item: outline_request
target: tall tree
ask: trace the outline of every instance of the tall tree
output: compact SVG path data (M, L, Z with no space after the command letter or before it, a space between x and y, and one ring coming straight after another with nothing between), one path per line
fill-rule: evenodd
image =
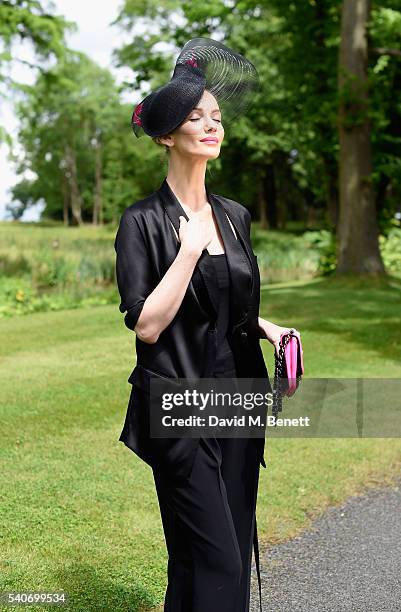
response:
M76 29L75 24L66 20L63 16L53 14L45 9L42 2L38 0L1 0L0 5L0 97L9 98L11 90L18 90L21 84L16 82L6 73L5 68L13 63L19 63L28 64L31 69L40 69L43 61L52 58L61 58L65 51L65 32ZM36 57L33 62L20 59L15 51L15 45L30 40ZM6 136L5 126L1 126L0 131L0 140Z
M339 164L340 214L337 235L338 256L337 273L384 274L384 268L379 249L377 215L372 177L371 128L369 114L369 96L367 66L368 56L367 28L370 14L370 0L343 0L341 26L341 39L339 55L338 81L339 91L339 135L340 149Z
M27 198L29 182L24 181L24 202L29 204L41 198L46 202L45 215L63 218L68 225L70 212L74 223L79 225L90 219L96 224L103 220L104 208L102 198L103 179L109 178L111 166L108 162L108 146L111 140L116 139L122 142L126 136L114 128L123 110L115 83L109 71L98 66L83 54L70 51L54 68L40 75L33 86L25 88L25 99L17 107L20 124L19 139L25 152L19 161L18 172L22 175L27 169L35 177L31 181L31 199ZM129 112L126 111L126 134L132 136L129 132ZM17 185L14 189L14 196L20 200L21 190Z

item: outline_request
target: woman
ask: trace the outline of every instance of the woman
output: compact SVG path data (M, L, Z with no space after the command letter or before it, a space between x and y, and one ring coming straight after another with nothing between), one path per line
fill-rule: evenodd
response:
M152 467L168 552L168 583L163 610L170 612L246 612L249 608L252 547L253 541L261 597L255 512L260 463L266 467L263 455L264 438L152 438L149 434L151 379L220 377L263 379L271 390L260 344L260 338L267 338L278 350L280 334L288 329L259 318L260 278L250 239L250 213L244 206L228 198L211 194L205 184L207 161L218 157L224 134L223 121L231 122L245 111L258 87L258 76L252 64L217 41L197 38L188 42L180 53L170 82L147 96L134 110L132 125L136 136L146 134L168 150L168 172L160 187L153 193L128 207L123 213L115 240L117 281L121 298L120 311L125 313L125 324L136 333L137 364L129 378L132 389L124 426L119 439Z

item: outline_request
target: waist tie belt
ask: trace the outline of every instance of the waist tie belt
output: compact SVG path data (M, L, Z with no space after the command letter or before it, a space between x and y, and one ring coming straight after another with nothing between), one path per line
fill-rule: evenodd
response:
M256 515L255 513L254 530L254 537L253 541L254 547L254 552L256 568L258 581L259 594L259 598L260 612L263 612L262 603L262 599L261 580L260 573L259 550L258 541L257 528Z

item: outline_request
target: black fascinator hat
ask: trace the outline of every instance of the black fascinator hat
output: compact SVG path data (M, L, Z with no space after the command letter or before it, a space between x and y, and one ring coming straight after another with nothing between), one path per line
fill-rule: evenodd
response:
M187 42L178 56L171 81L147 95L135 108L131 120L132 129L137 137L147 134L152 138L170 133L182 123L201 98L205 88L217 99L222 115L223 125L242 115L252 102L255 95L260 90L260 80L255 66L243 56L233 51L222 43L208 38L194 38Z

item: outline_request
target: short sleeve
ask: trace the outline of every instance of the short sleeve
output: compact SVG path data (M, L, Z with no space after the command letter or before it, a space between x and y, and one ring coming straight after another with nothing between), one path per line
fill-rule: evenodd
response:
M126 312L124 323L129 329L134 330L144 305L145 300L154 288L154 281L149 254L143 234L137 220L133 214L126 210L121 217L114 244L116 255L116 278L121 301L119 308L120 312Z

